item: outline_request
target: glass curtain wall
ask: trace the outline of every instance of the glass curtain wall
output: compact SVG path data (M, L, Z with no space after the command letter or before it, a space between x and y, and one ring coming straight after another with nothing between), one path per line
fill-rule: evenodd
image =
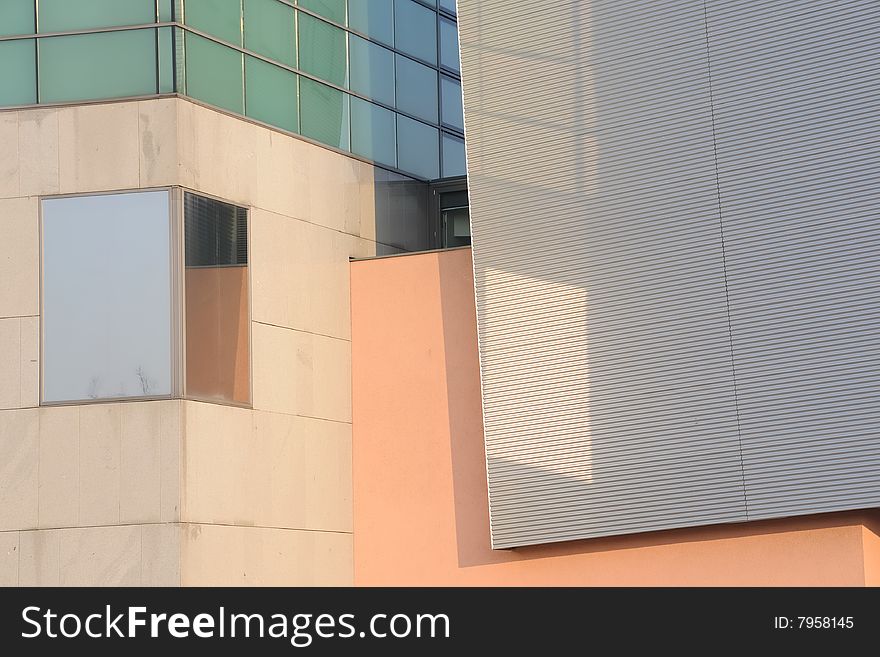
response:
M0 5L0 107L181 93L207 103L425 179L464 175L464 146L458 37L454 3L423 0L75 0L1 0Z

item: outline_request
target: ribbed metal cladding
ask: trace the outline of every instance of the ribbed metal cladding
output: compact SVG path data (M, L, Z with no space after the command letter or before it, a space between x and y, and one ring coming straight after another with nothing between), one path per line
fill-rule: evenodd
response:
M674 2L562 1L537 5L496 0L459 0L467 147L492 538L497 548L746 519L726 297L703 2L691 0Z
M487 0L459 0L465 115L492 540L500 548L667 528L880 506L880 190L880 6L875 1L723 0L601 0L534 5Z
M880 4L875 0L708 1L709 39L723 224L749 518L764 518L880 505L880 217Z

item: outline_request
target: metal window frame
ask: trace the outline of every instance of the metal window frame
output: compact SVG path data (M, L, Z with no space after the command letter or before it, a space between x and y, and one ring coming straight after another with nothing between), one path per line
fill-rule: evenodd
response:
M294 4L292 0L272 0L292 8L294 12L294 29L297 34L296 66L290 66L187 25L185 21L185 0L173 0L171 7L173 20L160 22L160 0L155 1L155 22L135 25L94 28L39 34L39 0L34 0L35 34L0 36L0 41L27 39L34 39L36 102L32 104L9 106L0 111L36 107L48 107L173 97L182 97L202 105L302 139L371 164L411 178L428 182L442 178L442 135L446 133L464 139L463 130L442 122L442 75L460 81L460 74L440 66L440 20L450 20L448 14L441 13L438 7L416 0L416 3L436 13L437 64L433 64L371 38L366 34L331 20L312 11ZM438 130L438 178L430 179L399 168L399 152L395 151L395 162L393 166L351 152L352 128L349 121L347 148L336 147L302 135L302 116L298 111L296 131L293 132L247 116L247 80L244 56L249 56L297 75L296 90L298 108L302 105L301 77L305 77L343 93L376 105L395 114L395 139L399 115ZM110 99L97 99L48 103L40 102L39 67L39 39L44 37L85 35L100 33L138 30L153 29L156 43L156 94L129 96ZM180 63L177 51L178 40L185 43L185 35L188 32L241 53L242 81L242 114L187 96L185 88L185 61ZM348 84L339 86L304 71L299 67L299 19L300 11L345 32L345 61ZM349 35L355 35L390 52L394 58L395 102L390 104L350 89L350 39ZM437 72L438 110L436 123L397 108L397 55L426 66ZM174 91L166 93L161 92L160 32L161 28L170 28L172 32L172 71ZM239 0L240 18L243 26L244 0ZM396 15L392 0L392 24ZM346 2L345 7L347 24L348 6Z
M115 190L42 195L38 197L39 280L38 284L39 300L39 392L38 407L58 407L128 402L183 400L202 402L249 409L253 409L253 284L251 272L252 206L242 204L214 195L178 185L142 188L127 188ZM43 201L52 199L81 198L153 192L168 192L168 243L169 253L170 351L171 392L166 395L135 395L50 401L44 400L45 372L44 341L45 337L44 254L44 234ZM247 284L248 376L248 403L190 395L186 388L186 323L185 242L184 193L189 193L235 206L244 209L247 217L248 261Z

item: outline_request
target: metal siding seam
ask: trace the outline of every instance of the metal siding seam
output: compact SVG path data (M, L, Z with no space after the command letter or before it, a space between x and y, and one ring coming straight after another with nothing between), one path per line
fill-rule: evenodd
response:
M811 2L807 11L791 3L752 4L744 16L742 2L708 1L718 115L718 165L723 199L731 305L747 489L750 497L750 519L864 508L880 504L880 418L877 334L880 287L880 230L876 222L880 198L875 185L880 173L876 116L880 24L876 2Z
M707 88L704 11L700 0L684 0L646 9L642 2L592 3L599 14L587 17L582 3L570 1L550 4L537 15L520 5L495 1L462 0L459 4L475 278L492 542L495 548L745 519L720 238L711 103Z

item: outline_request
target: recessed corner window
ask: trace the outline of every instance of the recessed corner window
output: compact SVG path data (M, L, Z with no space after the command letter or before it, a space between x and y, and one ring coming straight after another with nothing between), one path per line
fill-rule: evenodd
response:
M186 192L181 198L169 190L159 190L43 199L42 204L42 402L46 404L110 399L187 397L238 404L250 403L249 300L247 210ZM183 208L183 231L178 219Z
M77 401L133 397L161 397L173 394L172 359L172 312L170 199L167 191L144 192L47 199L42 202L43 275L42 286L43 360L43 402Z
M246 209L186 192L184 200L185 252L186 396L195 398L247 404L250 400L248 269L248 234Z

